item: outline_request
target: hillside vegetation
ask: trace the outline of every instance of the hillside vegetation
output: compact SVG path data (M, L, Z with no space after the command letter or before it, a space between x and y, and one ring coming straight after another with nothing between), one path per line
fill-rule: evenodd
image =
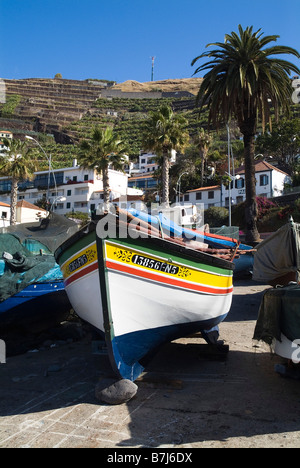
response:
M78 150L77 144L81 139L89 137L93 128L97 125L104 127L108 125L114 126L120 137L128 142L128 155L135 159L143 145L141 137L145 121L150 111L156 110L159 106L165 103L171 105L175 112L183 113L187 119L190 133L194 133L197 126L201 124L195 98L201 82L202 78L172 79L142 83L131 80L112 86L113 82L105 80L88 80L82 81L57 79L39 79L5 80L6 88L6 103L0 105L0 127L13 132L15 137L23 139L27 133L43 142L43 146L53 157L56 167L62 167L67 163L71 164L72 159L76 157ZM119 95L113 98L101 97L107 89L127 93L146 93L146 98L138 98ZM170 97L156 97L158 93L175 93ZM176 93L185 92L186 96L178 97Z

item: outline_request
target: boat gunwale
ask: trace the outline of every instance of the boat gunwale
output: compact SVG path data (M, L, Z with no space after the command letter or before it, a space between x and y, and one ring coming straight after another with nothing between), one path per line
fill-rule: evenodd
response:
M222 269L234 270L235 266L234 263L222 258L216 257L212 254L196 250L190 247L181 245L163 238L153 236L143 237L139 238L132 238L132 239L136 245L142 244L147 245L151 244L175 253L195 261L199 260L203 262ZM60 258L64 252L78 241L90 233L96 230L97 222L94 219L68 239L58 247L54 254L58 264ZM109 237L102 240L109 240L109 239L118 241L119 240L118 236L114 237Z

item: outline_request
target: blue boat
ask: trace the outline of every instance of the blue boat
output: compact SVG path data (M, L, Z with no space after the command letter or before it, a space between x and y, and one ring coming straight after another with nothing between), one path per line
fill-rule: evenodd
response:
M0 333L20 329L40 331L55 325L65 319L69 314L71 306L65 291L62 274L59 267L54 258L54 249L78 230L77 225L71 221L63 217L51 214L49 218L45 219L38 223L22 224L0 229Z
M246 244L241 243L235 239L215 234L200 231L196 229L192 229L179 225L174 222L162 212L158 212L157 217L144 212L133 209L127 210L134 216L150 224L154 227L163 231L166 236L177 237L187 240L203 243L209 247L215 249L233 249L238 251L238 255L232 260L235 266L233 275L236 277L246 274L251 274L253 270L254 259L252 247Z

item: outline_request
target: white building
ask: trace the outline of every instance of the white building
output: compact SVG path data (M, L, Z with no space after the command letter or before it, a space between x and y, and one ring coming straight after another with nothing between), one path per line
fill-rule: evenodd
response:
M13 133L9 131L4 130L0 130L0 153L4 153L6 149L2 140L4 138L8 139L12 139L13 137Z
M281 196L284 190L284 184L291 183L291 179L289 175L276 167L264 161L257 161L255 165L256 191L256 195L262 197L271 198ZM204 203L204 210L212 206L218 206L229 207L229 188L223 184L221 186L203 187L196 189L190 190L181 196L181 201L193 203ZM245 179L245 168L243 166L235 171L235 177L231 183L230 192L232 204L238 204L246 200Z
M47 217L48 213L47 211L32 204L25 200L20 200L22 201L17 202L16 213L16 219L17 223L31 223L36 222L43 218Z
M35 173L34 181L25 183L19 187L18 196L18 200L24 200L35 205L39 199L47 198L53 206L54 211L60 214L75 211L90 213L96 209L103 199L103 185L102 176L96 173L96 171L85 169L77 165L77 161L74 159L72 167L53 170L49 176L49 171L39 171ZM112 200L123 195L135 194L142 195L141 190L128 189L128 175L122 172L109 169L109 182L111 193L110 198ZM4 193L0 198L1 201L5 202L9 201L9 196L11 188L11 184L8 177L0 177L0 192Z
M16 213L16 220L17 224L22 223L33 223L38 221L42 218L45 218L48 214L48 212L24 200L17 202ZM0 222L0 228L10 226L10 205L6 203L0 202L0 213L1 217Z
M255 164L256 192L257 196L269 198L277 197L282 195L284 190L284 184L291 183L291 179L289 175L281 170L265 161L257 161ZM243 166L235 171L235 176L239 176L231 182L231 196L233 205L243 202L246 198L245 179L245 167ZM223 185L222 188L222 200L223 206L228 206L229 196L228 188Z
M144 202L144 196L138 195L125 195L127 196L122 196L112 200L112 203L122 209L127 210L132 208L141 211L147 211L147 208Z
M11 139L13 138L13 133L9 131L5 130L0 130L0 139L4 138Z
M130 176L146 174L150 174L159 168L159 164L157 160L157 155L152 152L140 151L139 158L139 163L128 162L127 172L131 175ZM170 164L174 164L176 161L176 151L172 149L171 153Z
M0 226L1 228L10 225L10 205L6 203L0 202L0 213L1 217L0 222Z
M180 197L182 202L188 202L195 205L203 203L205 210L212 206L221 206L221 191L219 185L214 185L216 186L203 187L187 191L187 192Z

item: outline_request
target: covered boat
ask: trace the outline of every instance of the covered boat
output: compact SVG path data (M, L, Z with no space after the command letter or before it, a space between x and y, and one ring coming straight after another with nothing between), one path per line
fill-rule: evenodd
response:
M300 363L300 353L298 349L300 342L300 287L299 283L300 261L300 225L292 220L257 246L257 251L254 258L253 280L274 286L265 292L261 302L259 314L254 333L254 339L268 343L274 352L280 356Z
M49 217L37 223L20 224L0 229L0 327L1 333L22 328L31 330L43 329L54 325L67 317L71 308L70 303L65 291L62 274L60 269L54 258L54 251L61 243L78 230L77 224L63 217L52 213Z
M300 262L300 224L294 222L292 217L289 222L272 234L266 239L256 246L256 252L254 256L253 276L253 280L274 286L279 285L287 285L290 281L299 282Z
M196 249L187 247L184 240L164 236L162 232L145 222L127 213L123 217L121 212L117 215L106 215L92 222L61 245L55 254L64 276L66 292L74 309L81 318L91 324L105 336L112 367L118 377L134 380L138 377L153 354L166 342L200 331L208 342L216 337L217 327L230 311L233 290L232 275L234 266L231 260L234 254L229 250Z
M269 289L264 294L260 307L259 313L254 332L254 340L262 341L270 345L271 349L274 353L295 363L300 363L300 286L296 283L291 282L289 285Z

